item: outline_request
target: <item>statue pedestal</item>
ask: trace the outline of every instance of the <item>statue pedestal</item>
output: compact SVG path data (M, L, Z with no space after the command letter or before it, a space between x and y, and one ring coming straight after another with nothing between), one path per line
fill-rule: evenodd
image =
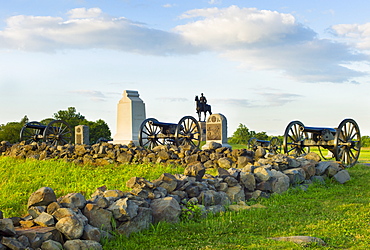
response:
M140 126L142 122L146 119L145 109L145 105L143 101L139 97L138 91L124 90L122 99L119 102L117 106L117 132L114 137L112 143L115 144L126 144L132 142L136 145L139 145L138 138Z
M202 121L197 122L199 123L201 132L201 141L206 141L206 122Z

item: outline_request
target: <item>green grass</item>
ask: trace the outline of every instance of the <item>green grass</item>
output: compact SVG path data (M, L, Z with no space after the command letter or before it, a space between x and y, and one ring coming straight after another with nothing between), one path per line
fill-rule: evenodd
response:
M23 160L7 157L0 157L0 209L6 217L18 216L23 215L26 211L27 202L30 195L38 189L46 186L52 188L58 197L73 192L79 192L89 198L92 193L100 186L106 185L108 189L115 189L127 191L126 182L132 177L143 177L149 180L157 179L161 173L183 173L184 168L180 166L144 164L136 165L121 165L117 166L113 165L103 166L85 166L77 165L60 160L56 161L40 161L31 159Z
M368 179L370 167L360 164L346 170L350 172L351 180L343 185L328 180L325 185L313 184L306 191L296 188L279 195L273 195L268 199L247 202L250 204L259 203L267 207L263 209L253 209L241 212L228 212L208 217L199 221L182 222L174 225L163 223L153 225L150 229L132 235L128 238L119 235L115 240L103 241L104 249L308 249L367 249L370 244L370 183ZM156 179L163 173L183 173L183 166L145 165L126 165L97 167L81 166L61 161L52 161L22 160L6 157L0 157L0 208L4 213L4 217L25 215L27 200L31 193L44 186L49 186L56 192L57 197L72 192L79 192L89 198L96 188L105 185L110 189L127 190L126 181L130 178L136 176L152 180ZM280 242L269 239L271 237L289 236L300 235L319 237L324 240L328 245L324 247L317 246L313 244L306 247L289 242ZM369 150L363 149L360 156L360 162L369 162L370 154Z

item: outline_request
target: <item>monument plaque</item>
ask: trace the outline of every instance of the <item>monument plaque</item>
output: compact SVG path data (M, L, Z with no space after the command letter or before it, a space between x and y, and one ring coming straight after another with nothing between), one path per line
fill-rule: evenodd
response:
M79 125L75 127L75 144L83 144L88 145L90 144L89 133L89 127L85 125Z
M128 90L124 90L122 99L119 102L117 106L117 132L113 139L113 144L126 144L132 142L136 145L139 145L138 138L141 123L146 119L145 106L144 102L140 99L138 91Z
M209 142L213 141L222 144L222 146L227 147L232 147L228 144L227 137L227 121L225 116L221 114L217 113L219 114L213 114L209 116L206 122L206 144L201 148L203 149L207 149L208 147Z

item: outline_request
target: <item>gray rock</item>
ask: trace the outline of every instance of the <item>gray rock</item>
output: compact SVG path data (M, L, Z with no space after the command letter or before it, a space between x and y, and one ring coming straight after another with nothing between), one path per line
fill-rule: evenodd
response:
M286 175L280 172L281 171L271 170L272 175L273 173L272 188L272 192L277 193L282 193L288 190L288 189L290 185L290 178Z
M35 192L30 195L27 205L28 208L32 206L46 206L50 204L51 203L56 201L56 196L53 190L49 187L42 187Z
M16 233L12 220L8 218L3 218L5 219L0 219L0 235L6 236L10 236L11 237L16 235Z
M87 204L84 209L83 213L88 219L90 224L95 227L100 228L106 231L112 231L112 228L111 221L113 217L112 212L102 208L95 204Z
M272 177L272 173L271 172L268 168L264 167L258 167L254 169L254 174L258 181L267 181Z
M55 227L68 239L78 239L82 236L84 228L84 226L82 222L75 216L69 216L71 217L66 217L62 218L56 223Z
M308 160L312 160L316 162L322 161L321 160L321 158L317 153L313 152L309 152L308 154L303 157Z
M126 186L131 189L136 188L142 188L140 189L146 188L150 188L148 189L154 188L154 184L153 183L149 181L144 178L140 177L132 177L126 182Z
M41 248L43 250L63 250L63 245L59 242L52 240L47 240L42 243Z
M84 240L76 239L74 240L67 240L64 244L63 246L65 250L101 250L103 249L101 244L98 242L90 240Z
M347 170L342 170L340 171L332 177L335 179L335 180L342 184L343 184L350 180L350 176Z
M242 201L245 201L245 196L244 189L238 183L238 185L231 187L230 186L226 192L226 193L229 198L231 203Z
M324 162L319 162L317 166L316 167L316 175L323 175L327 168L330 166L331 162L327 161L322 161Z
M45 212L42 212L35 220L34 218L34 223L38 224L40 226L45 227L54 226L55 224L54 217L51 215Z
M201 181L205 173L206 169L202 163L195 163L197 164L190 165L186 167L184 171L184 175L192 177L195 177L196 181Z
M81 209L85 206L86 202L86 200L84 196L80 193L70 193L58 199L59 203L64 207L72 208L76 208L74 207Z
M33 206L28 209L28 213L32 216L33 219L37 218L41 213L46 211L46 207L44 206Z
M288 169L283 171L283 173L289 177L291 185L292 183L293 185L302 183L306 179L306 175L305 171L301 168L291 168L293 169Z
M227 176L223 179L225 180L223 181L227 183L229 187L231 187L235 186L239 184L236 178L235 178L231 176Z
M240 172L240 183L249 191L254 191L256 187L256 182L255 177L252 173L244 172Z
M232 168L235 163L228 157L225 157L218 159L217 162L220 168L227 169Z
M262 158L266 155L266 150L263 148L259 146L256 150L255 153L255 159Z
M25 250L26 248L26 246L21 243L21 242L14 238L7 237L3 237L1 240L1 244L5 246L9 249L16 250Z
M101 237L101 233L99 229L88 224L86 225L85 225L81 239L86 240L91 240L95 241L100 242Z
M121 224L117 229L117 232L121 234L125 235L128 237L131 233L138 232L145 229L148 229L153 222L153 213L152 209L143 207L139 207L138 210L138 215L131 220Z
M122 198L113 203L107 210L111 211L115 219L119 221L126 221L131 219L137 215L138 211L138 205L134 202L130 200L127 198Z
M171 223L175 223L179 222L179 216L181 212L181 209L179 203L172 197L166 197L164 198L156 199L151 202L150 206L153 212L153 222L156 223L160 221L165 221Z
M55 219L59 221L61 219L65 217L76 216L76 213L70 208L60 208L56 210L52 215L53 215Z

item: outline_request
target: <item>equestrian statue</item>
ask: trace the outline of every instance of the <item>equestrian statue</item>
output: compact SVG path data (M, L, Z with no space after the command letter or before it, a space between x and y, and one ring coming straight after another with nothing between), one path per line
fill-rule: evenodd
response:
M198 115L199 119L200 122L201 120L201 114L203 111L204 115L204 120L202 121L206 121L206 115L208 111L210 115L212 114L211 109L211 105L207 104L207 101L205 96L204 96L202 92L200 97L199 99L197 95L195 98L196 106L196 111Z

